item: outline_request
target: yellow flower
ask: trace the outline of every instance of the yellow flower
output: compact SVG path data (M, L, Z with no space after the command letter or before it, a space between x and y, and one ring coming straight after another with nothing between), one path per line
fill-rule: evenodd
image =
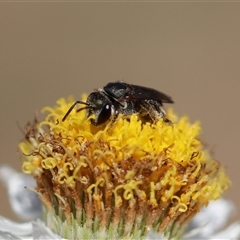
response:
M135 239L144 238L148 230L152 230L165 234L168 238L179 237L188 222L202 207L207 205L210 200L218 199L230 184L221 164L212 158L199 139L200 126L199 122L191 124L186 116L178 119L172 110L167 111L167 116L173 124L166 123L162 118L155 123L142 123L137 114L132 114L129 120L120 115L114 123L101 126L93 126L84 111L77 112L72 111L66 121L62 122L63 117L73 102L73 99L60 99L55 107L46 107L44 110L49 112L44 121L37 123L29 124L25 140L19 145L24 155L22 168L25 173L32 174L37 182L37 191L45 207L45 221L48 226L62 237L70 239Z

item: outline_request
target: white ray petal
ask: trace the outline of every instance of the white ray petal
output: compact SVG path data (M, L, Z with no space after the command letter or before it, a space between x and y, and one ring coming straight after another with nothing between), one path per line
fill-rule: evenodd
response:
M240 236L240 222L236 222L232 224L226 228L222 231L218 233L213 235L210 239L210 240L227 239L232 240L234 239L238 239Z
M210 202L208 206L202 209L193 219L190 223L189 225L187 237L191 236L190 238L193 236L192 231L198 233L198 234L193 235L195 236L203 238L208 238L213 234L226 225L227 222L230 216L233 212L235 208L231 201L230 201L223 199L219 199L218 201L214 201ZM199 228L199 231L195 230Z
M34 188L36 185L36 183L32 176L17 172L12 168L8 166L4 165L0 167L0 179L5 185L7 189L10 203L13 210L17 215L23 219L28 221L36 219L41 218L42 212L42 205L39 198L37 194L33 192L26 189L25 187L30 187Z
M31 222L23 223L17 223L8 219L4 217L0 216L0 231L5 232L13 233L17 236L21 237L22 236L30 236L32 232L32 224Z
M17 236L7 232L0 231L0 240L23 240L21 238L17 237Z
M45 225L42 221L39 220L32 223L33 227L33 240L51 239L52 240L60 240L63 239L59 236L55 234L48 228Z

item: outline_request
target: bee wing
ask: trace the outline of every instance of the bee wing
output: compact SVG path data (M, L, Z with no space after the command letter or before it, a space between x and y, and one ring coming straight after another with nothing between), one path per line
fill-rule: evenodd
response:
M151 99L157 101L161 103L173 103L173 100L167 95L161 92L154 89L141 86L135 85L131 85L132 91L131 91L132 93L130 99L130 100L143 99Z

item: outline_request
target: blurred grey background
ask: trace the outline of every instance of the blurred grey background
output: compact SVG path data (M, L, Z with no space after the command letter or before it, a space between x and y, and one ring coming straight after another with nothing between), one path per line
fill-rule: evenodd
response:
M240 219L240 195L239 191L240 161L240 116L239 112L240 92L240 3L115 3L79 3L6 3L0 3L0 135L1 164L6 163L19 170L21 169L20 154L17 149L18 143L22 137L17 122L22 126L46 105L54 105L57 99L71 95L79 98L81 93L85 92L89 93L94 89L102 86L111 81L124 80L129 83L142 85L155 88L173 97L175 110L179 115L188 114L192 122L199 119L202 123L202 138L213 152L215 157L225 165L233 183L232 188L224 195L238 205L238 212L234 219ZM0 214L17 219L10 209L4 187L0 186L1 195Z

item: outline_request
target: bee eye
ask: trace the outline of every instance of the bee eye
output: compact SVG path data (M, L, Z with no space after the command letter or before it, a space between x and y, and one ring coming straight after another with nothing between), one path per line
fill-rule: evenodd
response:
M107 119L108 121L111 115L111 105L107 103L108 104L104 104L102 107L102 109L101 109L97 119L97 123L100 124L101 124L107 121Z

